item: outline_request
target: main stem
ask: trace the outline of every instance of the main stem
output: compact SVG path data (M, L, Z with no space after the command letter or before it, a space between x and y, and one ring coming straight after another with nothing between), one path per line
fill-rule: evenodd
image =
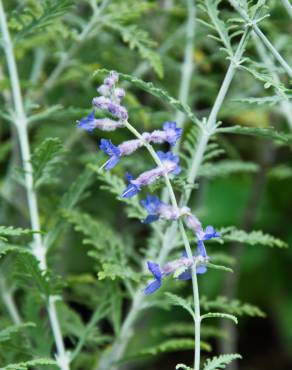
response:
M0 26L3 37L4 50L6 55L7 65L10 77L14 108L14 119L19 139L25 177L26 188L28 205L30 217L31 228L36 231L40 231L40 223L37 198L33 183L33 169L31 163L30 149L27 130L27 119L24 108L19 79L12 43L9 32L2 0L0 0ZM69 370L69 364L63 341L54 299L50 296L47 308L51 326L55 341L57 352L57 359L61 370ZM32 252L39 262L42 270L46 270L46 251L42 241L42 237L40 233L33 233L33 239Z
M182 66L181 75L181 79L179 93L179 101L185 105L188 101L188 97L189 95L191 78L194 66L193 61L193 50L195 31L195 19L196 15L195 2L194 0L187 0L187 12L188 16L186 26L186 42L184 54L184 58ZM178 126L182 127L185 119L185 115L181 111L177 111L175 118L175 120Z
M193 158L193 163L187 179L187 183L194 183L197 177L199 167L202 162L204 153L210 137L214 131L216 124L218 113L222 105L228 89L231 83L235 72L235 68L241 58L251 29L246 29L237 48L233 59L230 64L217 96L215 103L212 109L208 120L208 124L204 130L201 129L199 139ZM101 360L97 369L100 370L111 370L114 363L118 361L123 354L129 340L132 334L132 328L142 308L144 298L139 286L134 297L132 306L122 326L120 334L113 346L111 352L106 354ZM172 223L170 227L166 230L162 246L156 261L160 264L164 262L172 248L177 230L177 223ZM189 190L184 190L180 202L180 206L187 205L189 201L191 193ZM132 126L128 129L135 135L141 135ZM195 323L195 331L200 332L199 319ZM194 299L199 303L199 293L194 293ZM195 279L193 286L197 292L196 286L197 282ZM196 306L196 312L199 312L199 307ZM196 341L200 340L197 335ZM198 351L200 347L196 346ZM199 358L198 354L195 355Z
M194 366L194 370L199 370L200 368L200 310L199 293L196 269L195 265L192 268L192 276L193 298L194 302L195 322L195 343ZM180 231L183 241L186 253L188 258L191 259L193 258L192 252L188 238L183 224L181 220L178 221ZM172 205L175 209L178 209L178 205L174 191L167 173L164 173L164 177L167 189L168 189L170 198ZM150 144L145 142L144 145L152 157L155 162L159 167L163 167L163 164L153 148ZM144 141L142 136L133 126L126 122L125 125L138 139Z

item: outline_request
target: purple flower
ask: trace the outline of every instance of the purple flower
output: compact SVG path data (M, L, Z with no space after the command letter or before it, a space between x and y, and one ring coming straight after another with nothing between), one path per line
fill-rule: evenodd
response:
M216 231L214 227L209 225L209 226L206 227L205 231L203 231L203 235L201 236L201 240L209 240L213 238L220 237L220 234Z
M122 198L129 198L137 194L141 189L141 187L148 185L152 183L160 177L167 173L178 174L181 170L178 165L179 161L179 157L170 152L165 153L158 150L157 154L161 160L163 167L160 166L148 171L141 173L134 181L132 175L129 179L128 175L127 178L130 184L129 185L122 194Z
M141 204L146 210L149 214L143 222L144 223L150 223L157 220L157 219L162 218L168 220L176 220L190 211L189 207L177 208L170 205L164 203L160 201L158 197L149 195L145 199L140 202Z
M106 139L101 139L100 145L100 149L105 152L105 154L109 155L111 157L107 163L106 161L105 168L105 169L109 170L115 167L115 166L119 161L120 157L123 156L131 154L139 148L139 147L143 145L143 144L140 139L126 141L124 142L118 146L113 145L111 141Z
M148 261L147 263L149 271L151 272L155 280L148 284L146 288L144 289L144 293L147 295L154 293L155 291L161 287L162 273L158 264L154 263L155 262Z
M82 119L80 120L82 121L77 121L77 127L85 130L89 132L92 132L95 127L95 111L93 110L88 116Z
M181 128L177 128L175 122L165 122L163 126L163 131L161 130L154 130L154 131L150 133L146 132L142 134L144 140L148 142L159 143L157 144L167 142L171 145L173 146L179 138L181 136L182 130Z
M161 161L166 172L167 173L172 173L176 175L180 173L181 172L181 168L179 165L179 157L171 152L170 151L168 152L157 151L157 153L156 153Z
M180 137L182 133L182 128L178 128L176 125L176 122L165 122L163 126L163 129L166 135L166 141L168 141L171 146L175 145L175 144Z
M110 159L106 162L105 167L105 169L108 170L112 169L119 161L121 154L119 148L113 145L111 141L112 140L102 139L101 138L100 144L100 148L103 152L109 156L110 156Z
M153 293L161 287L163 278L172 274L176 273L177 271L184 270L178 277L179 280L186 280L191 279L192 270L191 269L195 262L198 266L196 268L196 273L199 274L205 273L207 270L206 266L207 258L203 259L201 256L198 260L198 257L192 256L192 258L188 258L187 254L184 252L180 258L167 263L162 267L155 263L150 261L147 262L148 268L154 277L154 281L152 281L148 284L144 290L144 294L148 295Z
M104 80L104 84L110 86L108 87L113 87L118 81L119 80L119 76L117 72L115 71L110 71L109 75Z

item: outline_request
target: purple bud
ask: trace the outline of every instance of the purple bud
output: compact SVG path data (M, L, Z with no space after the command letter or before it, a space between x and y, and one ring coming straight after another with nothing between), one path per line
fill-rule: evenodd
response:
M123 121L126 121L128 118L128 113L125 107L122 106L118 104L111 102L108 105L107 110L115 117Z
M99 128L100 130L107 131L113 131L117 129L118 128L123 127L123 123L119 121L115 121L109 118L102 118L100 119L95 119L94 123L96 128Z
M120 101L124 98L125 94L125 90L121 88L115 88L114 91L114 95L117 100Z
M119 78L119 76L117 72L113 71L110 72L108 77L104 79L104 84L109 86L111 87L118 82Z

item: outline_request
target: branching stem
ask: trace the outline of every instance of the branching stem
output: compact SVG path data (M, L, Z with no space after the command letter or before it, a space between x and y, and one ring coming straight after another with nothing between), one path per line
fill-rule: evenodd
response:
M19 139L25 177L25 181L30 219L32 229L36 231L40 231L40 223L37 198L33 183L33 172L27 128L28 121L25 113L17 68L12 43L9 32L4 9L2 4L2 0L0 0L0 26L3 38L4 49L7 63L8 70L10 77L14 108L13 116ZM47 309L57 351L57 360L61 370L69 370L69 360L64 345L56 309L54 297L49 297L48 302ZM42 237L40 233L33 233L33 239L32 252L39 262L42 270L46 270L46 251L42 241Z

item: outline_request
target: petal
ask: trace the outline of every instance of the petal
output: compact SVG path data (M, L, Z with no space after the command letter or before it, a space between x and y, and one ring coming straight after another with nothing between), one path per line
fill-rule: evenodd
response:
M147 265L149 270L157 280L161 280L162 276L162 275L159 264L149 261L147 261Z
M154 281L147 285L147 286L144 290L144 294L147 295L149 295L153 293L158 289L161 287L161 281L159 280L154 280Z
M187 270L178 276L178 279L181 280L190 280L192 277L191 269L189 269Z
M115 167L118 162L119 162L120 158L121 157L114 156L112 157L106 162L105 169L108 170L109 170Z
M198 240L197 243L198 251L200 256L201 255L203 257L207 257L206 249L205 248L204 244L202 240Z
M202 265L203 266L198 266L196 269L196 273L199 274L203 274L207 271L207 267Z
M130 184L124 191L121 196L123 197L121 198L130 198L136 195L140 190L141 189L137 186L133 184Z
M142 223L147 224L151 223L159 219L159 216L157 215L155 215L151 214L153 215L148 215L142 222Z

